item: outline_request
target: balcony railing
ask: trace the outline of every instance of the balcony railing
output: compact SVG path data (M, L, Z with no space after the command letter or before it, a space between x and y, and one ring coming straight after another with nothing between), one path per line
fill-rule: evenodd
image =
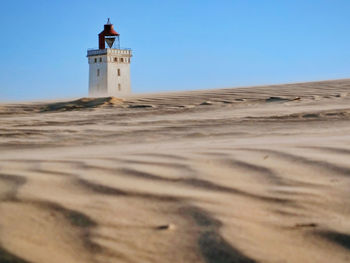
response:
M118 49L110 48L103 49L93 48L89 48L87 51L87 55L90 56L97 55L101 55L109 53L108 51L110 51L112 53L120 53L115 51L130 51L126 53L131 53L131 48L122 48ZM124 52L120 52L122 53Z
M95 50L101 50L97 47L93 48L89 48L86 50L90 51ZM123 47L119 48L119 50L133 50L130 48L126 48ZM102 50L112 49L116 49L114 48L106 48L104 49Z

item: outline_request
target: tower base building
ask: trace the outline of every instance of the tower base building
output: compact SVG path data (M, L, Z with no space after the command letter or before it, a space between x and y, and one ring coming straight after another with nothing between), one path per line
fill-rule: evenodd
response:
M121 96L131 94L130 67L132 53L131 49L121 49L120 46L119 35L113 28L113 26L108 19L107 25L104 25L104 30L99 35L99 49L88 50L87 54L89 66L89 96L95 97L108 96ZM108 44L107 49L105 44Z

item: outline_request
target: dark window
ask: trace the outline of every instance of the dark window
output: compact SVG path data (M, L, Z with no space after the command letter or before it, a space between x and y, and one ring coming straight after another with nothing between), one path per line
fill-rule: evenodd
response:
M121 70L119 69L117 70L118 76L121 76Z
M118 58L116 56L114 59L115 62L118 62Z
M120 62L124 63L122 62L124 62L124 58L120 58Z
M94 62L97 63L97 58L96 59L95 57Z
M102 62L102 58L100 58L99 61Z
M97 76L100 76L100 69L97 69Z

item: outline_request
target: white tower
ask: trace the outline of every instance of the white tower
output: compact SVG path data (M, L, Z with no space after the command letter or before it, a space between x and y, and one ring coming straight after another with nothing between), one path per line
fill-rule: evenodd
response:
M132 51L129 49L121 49L120 46L119 34L113 29L113 26L108 18L108 22L104 26L104 30L99 35L99 49L88 50L87 54L89 66L89 96L97 97L102 96L116 96L131 94L130 71L130 63L132 55ZM106 42L108 46L106 49Z

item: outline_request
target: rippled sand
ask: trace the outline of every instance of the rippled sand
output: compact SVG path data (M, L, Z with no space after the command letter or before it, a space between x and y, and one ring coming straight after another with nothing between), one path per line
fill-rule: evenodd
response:
M248 262L311 262L350 262L350 80L259 87L145 95L134 96L124 100L114 98L82 99L70 102L7 104L0 104L0 262L76 263L81 262L205 262L209 263Z

